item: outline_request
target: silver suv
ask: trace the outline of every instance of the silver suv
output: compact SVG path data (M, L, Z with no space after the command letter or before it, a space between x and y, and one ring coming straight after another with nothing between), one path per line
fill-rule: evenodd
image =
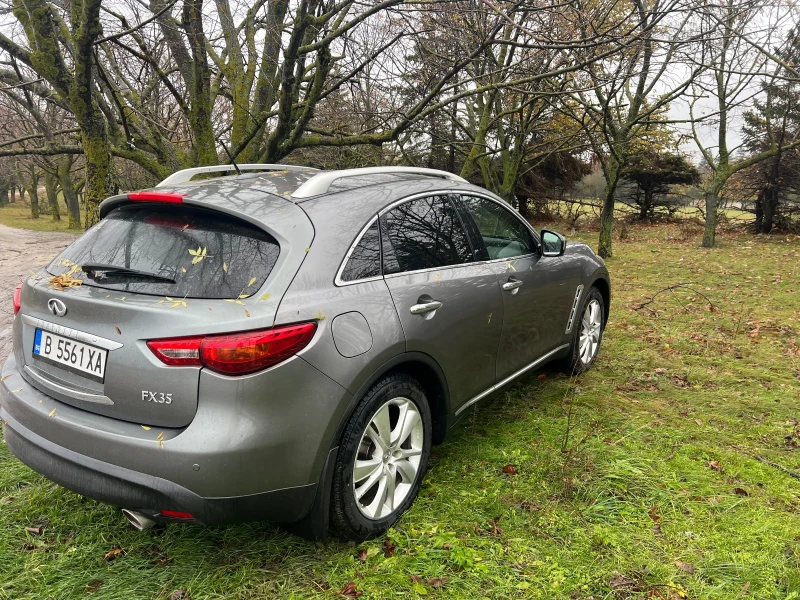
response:
M283 523L300 535L321 540L331 527L342 537L358 540L383 533L411 505L419 490L431 450L475 404L535 368L559 358L565 370L582 371L593 365L608 315L610 285L607 269L588 247L546 230L537 233L508 204L485 190L446 172L403 167L324 171L285 165L243 165L190 169L176 173L151 190L114 196L101 203L100 221L16 291L13 350L0 374L0 415L8 448L26 464L69 490L122 507L131 523L142 529L160 520L209 524L257 519ZM238 172L210 179L209 172Z

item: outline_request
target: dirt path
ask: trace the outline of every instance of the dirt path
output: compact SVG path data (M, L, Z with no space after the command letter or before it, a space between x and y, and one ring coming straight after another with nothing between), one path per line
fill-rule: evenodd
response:
M12 300L14 288L30 274L44 266L55 256L75 239L77 235L60 232L42 232L11 228L0 224L0 364L11 351L11 327L13 315Z

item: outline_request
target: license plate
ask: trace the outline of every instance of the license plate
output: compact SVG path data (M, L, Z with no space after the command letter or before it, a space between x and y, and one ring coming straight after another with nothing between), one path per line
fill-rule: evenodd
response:
M104 378L107 356L107 350L103 349L68 338L51 333L37 328L35 334L33 352L34 357L65 369L85 376L96 381L103 382Z

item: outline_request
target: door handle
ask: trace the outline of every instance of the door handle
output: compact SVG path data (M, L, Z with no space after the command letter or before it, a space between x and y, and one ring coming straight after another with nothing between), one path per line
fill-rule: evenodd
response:
M442 302L433 300L426 302L416 304L410 307L410 312L415 315L419 315L433 311L439 309L443 304Z
M523 281L512 277L506 283L502 284L502 289L506 291L511 291L516 289L523 285Z

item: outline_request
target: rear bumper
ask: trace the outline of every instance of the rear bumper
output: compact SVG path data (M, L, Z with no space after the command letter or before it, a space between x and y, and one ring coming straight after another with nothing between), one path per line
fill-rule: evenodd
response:
M7 412L0 407L0 419L5 423L3 434L7 445L13 454L32 469L68 489L99 501L122 507L138 510L156 518L160 510L168 509L191 513L199 524L212 524L259 520L288 523L300 520L308 514L314 500L317 484L293 487L245 496L217 498L204 498L171 481L108 463L73 451L50 442L11 419Z

